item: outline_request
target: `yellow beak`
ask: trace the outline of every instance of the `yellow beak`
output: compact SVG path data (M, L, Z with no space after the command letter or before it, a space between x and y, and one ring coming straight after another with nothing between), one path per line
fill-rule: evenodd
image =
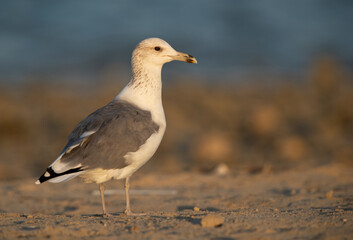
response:
M175 60L182 61L184 61L189 63L193 63L197 64L197 59L192 56L186 53L178 52L177 51L177 55L170 56Z

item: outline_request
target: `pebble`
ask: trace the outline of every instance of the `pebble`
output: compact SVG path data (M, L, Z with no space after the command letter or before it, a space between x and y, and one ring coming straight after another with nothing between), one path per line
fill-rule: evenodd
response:
M129 232L136 232L140 230L138 226L134 225L133 226L129 226L128 229Z
M226 164L222 163L218 165L214 170L214 174L218 176L224 176L229 175L230 171L228 166Z
M328 199L332 199L333 197L333 192L334 194L333 190L328 191L325 195L327 200Z
M210 214L211 215L206 215L206 216L202 218L201 223L202 226L205 227L219 227L223 225L225 220L224 217L218 215Z
M200 211L200 208L195 206L194 209L195 213L196 212Z
M273 229L268 229L264 232L270 234L272 233L274 233L277 232Z

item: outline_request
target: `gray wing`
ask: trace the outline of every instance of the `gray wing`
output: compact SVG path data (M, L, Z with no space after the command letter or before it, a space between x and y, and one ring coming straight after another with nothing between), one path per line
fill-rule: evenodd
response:
M158 132L159 126L153 120L150 112L142 110L135 106L127 102L121 101L114 101L90 114L87 118L80 122L70 135L68 142L61 155L60 164L65 165L65 171L80 165L82 170L98 168L107 169L112 169L121 168L127 166L124 157L128 152L134 152L138 150L141 145L143 145L152 134Z

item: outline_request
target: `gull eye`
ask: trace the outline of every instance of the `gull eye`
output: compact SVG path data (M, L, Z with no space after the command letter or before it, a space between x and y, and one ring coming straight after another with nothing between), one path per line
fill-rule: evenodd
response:
M161 49L161 48L157 46L158 47L153 48L157 51L160 51Z

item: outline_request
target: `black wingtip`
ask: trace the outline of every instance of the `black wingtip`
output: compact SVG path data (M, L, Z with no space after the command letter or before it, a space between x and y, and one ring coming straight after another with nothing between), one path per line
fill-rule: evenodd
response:
M61 173L57 173L50 167L48 167L46 172L42 174L42 176L34 183L36 184L40 184L45 182L53 178L68 174L74 173L76 172L83 171L83 169L81 167L70 169L66 171Z

